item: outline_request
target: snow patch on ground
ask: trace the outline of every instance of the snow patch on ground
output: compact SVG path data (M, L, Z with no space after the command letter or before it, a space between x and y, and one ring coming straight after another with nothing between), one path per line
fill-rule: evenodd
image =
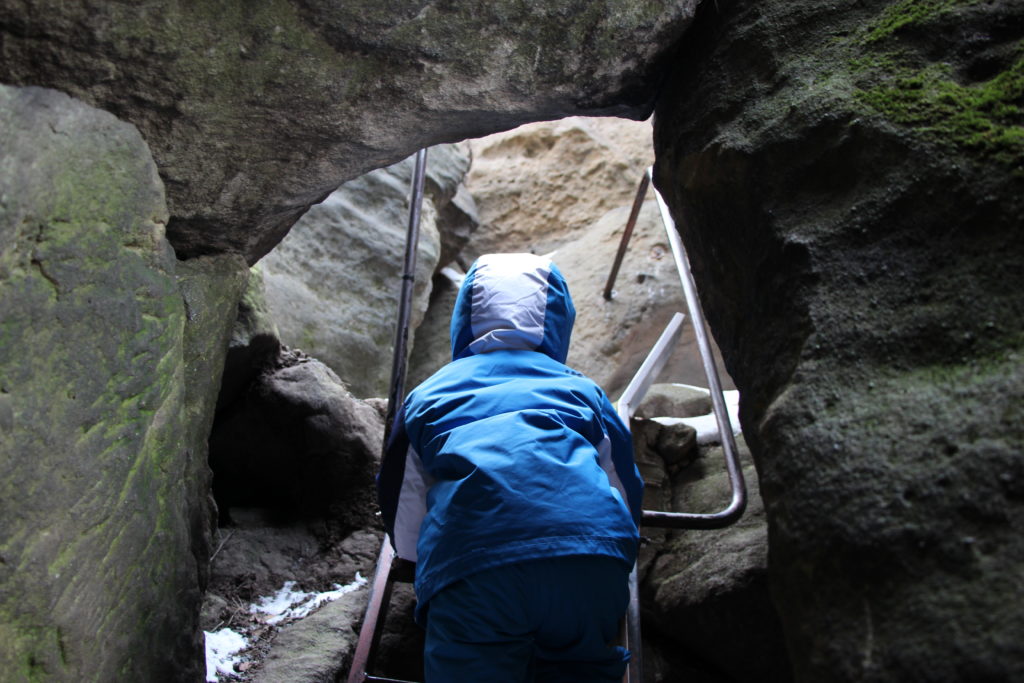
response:
M332 590L319 593L296 590L296 581L287 581L281 589L271 596L260 597L248 608L255 626L265 629L264 625L277 626L303 618L325 603L333 601L366 585L367 580L357 573L353 582L344 586L335 583ZM236 677L236 666L244 661L242 653L251 646L245 635L229 628L223 628L213 632L205 632L206 666L206 682L218 683L224 675L229 680Z
M651 420L669 426L682 423L693 427L697 432L697 443L701 445L722 442L717 422L713 412L702 416L681 418L669 417L656 417ZM739 390L725 390L723 394L732 431L734 436L740 434L739 413Z
M296 581L287 581L275 595L261 598L250 606L249 611L266 624L277 625L283 622L302 618L323 604L338 599L343 595L353 591L366 584L366 579L357 573L355 581L345 586L334 584L333 590L321 593L304 592L295 590Z
M237 654L248 647L248 642L244 636L229 628L223 628L213 632L205 632L206 668L206 682L211 683L218 683L220 675L233 675L235 664L243 661Z

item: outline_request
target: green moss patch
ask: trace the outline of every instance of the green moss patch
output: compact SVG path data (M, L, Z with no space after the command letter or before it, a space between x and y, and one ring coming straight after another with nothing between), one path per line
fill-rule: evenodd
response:
M964 21L974 21L982 31L986 20L979 20L976 12L963 10L980 4L980 0L901 0L885 7L847 42L852 73L857 84L855 99L869 111L910 130L925 141L959 149L975 160L1006 166L1016 175L1024 175L1024 42L1009 43L1000 49L1003 67L984 81L971 82L963 76L967 64L960 62L971 57L949 50L942 51L947 57L939 61L931 54L924 54L917 42L921 35L935 33L937 41L953 44ZM900 31L915 26L916 32Z
M879 16L876 21L868 26L864 42L874 42L890 35L905 26L926 21L955 7L977 4L978 0L902 0L887 7Z
M957 146L977 155L1012 167L1015 174L1024 174L1024 48L1010 67L985 82L965 85L954 80L949 65L932 64L922 68L900 67L896 59L881 59L873 64L876 77L881 76L880 83L857 92L858 100L895 123L911 127L918 133L935 142Z

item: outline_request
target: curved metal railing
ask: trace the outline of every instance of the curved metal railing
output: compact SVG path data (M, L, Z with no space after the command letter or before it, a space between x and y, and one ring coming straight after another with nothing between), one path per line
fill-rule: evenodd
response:
M688 259L670 212L660 193L655 187L654 192L680 279L707 380L713 411L719 431L730 481L731 501L723 510L712 513L667 512L644 510L642 523L649 526L691 529L714 529L729 526L742 516L746 505L746 488L731 424L703 315ZM680 337L685 316L677 312L617 402L619 414L627 425L636 408L667 361ZM652 168L647 168L639 187L631 216L618 251L612 273L605 288L605 297L611 297L618 269L632 233L632 227L652 179Z

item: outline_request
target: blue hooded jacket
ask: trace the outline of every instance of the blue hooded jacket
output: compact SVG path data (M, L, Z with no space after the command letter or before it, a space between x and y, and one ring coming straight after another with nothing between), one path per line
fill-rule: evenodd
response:
M564 277L550 260L529 254L494 254L481 257L467 274L457 298L451 325L452 361L415 389L398 412L377 482L383 519L399 556L417 562L416 591L421 610L436 592L471 573L510 563L557 556L598 555L615 557L631 567L636 557L643 484L634 464L630 435L600 387L565 364L575 313Z

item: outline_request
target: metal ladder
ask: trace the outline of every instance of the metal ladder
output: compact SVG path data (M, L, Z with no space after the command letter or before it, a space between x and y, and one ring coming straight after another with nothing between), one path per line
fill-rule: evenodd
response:
M655 189L655 195L682 286L708 383L713 411L718 426L731 488L731 501L727 507L717 513L703 514L643 510L641 522L643 526L682 529L720 529L735 523L743 514L746 504L746 489L731 425L689 263L674 222L661 194ZM375 682L390 683L413 683L408 681L376 676L368 672L381 636L393 586L396 581L413 582L415 564L396 557L389 538L385 535L370 591L367 609L347 681L351 683ZM425 163L425 149L417 157L406 249L406 258L386 427L389 430L404 387L404 364L416 245ZM667 362L681 335L686 316L676 312L616 404L617 410L627 427L636 408ZM638 572L636 564L629 577L630 598L624 631L624 644L632 654L623 683L643 683L643 673ZM649 167L643 175L604 292L605 299L612 299L615 280L652 179L653 169Z

